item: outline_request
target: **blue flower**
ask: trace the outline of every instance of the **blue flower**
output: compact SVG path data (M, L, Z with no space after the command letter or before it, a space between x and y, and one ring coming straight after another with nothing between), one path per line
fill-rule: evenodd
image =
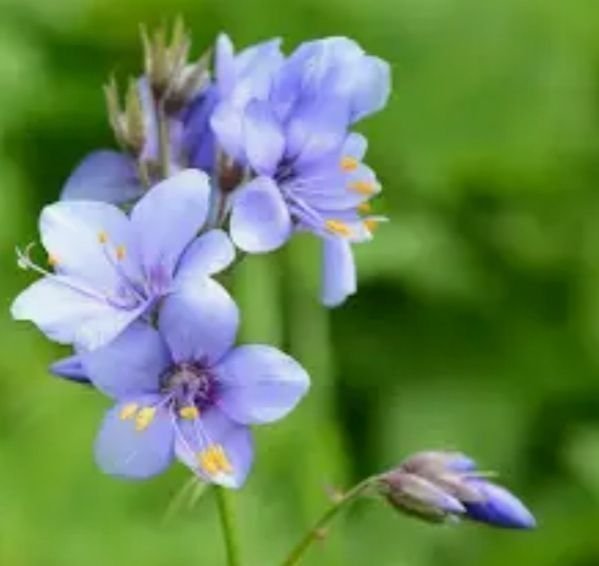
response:
M273 347L262 345L233 346L238 325L238 313L236 305L223 289L209 278L180 289L165 298L157 320L158 329L137 321L106 347L79 354L79 362L85 374L96 387L114 399L117 405L106 414L95 445L96 460L105 473L128 478L146 478L164 471L176 457L206 481L237 489L243 484L253 462L253 446L250 425L269 423L282 418L293 409L308 390L310 378L298 363Z
M232 239L240 249L254 253L271 251L283 245L295 230L308 230L324 239L323 300L330 307L340 303L356 289L355 269L349 243L369 240L378 218L362 216L368 212L368 201L381 190L372 170L362 163L367 144L363 136L347 131L354 122L380 109L389 97L389 66L380 59L366 55L356 43L346 38L331 38L304 44L282 64L277 44L263 45L270 55L255 62L255 74L249 73L250 79L238 80L238 73L225 72L227 88L216 105L210 120L219 145L233 160L250 168L254 179L234 193L231 200L230 230ZM216 67L220 79L221 68L230 69L233 64ZM228 61L228 55L219 57Z
M476 463L464 454L453 452L430 451L416 454L408 458L397 468L380 476L379 481L381 491L395 508L406 513L434 522L441 522L451 519L465 518L473 521L486 523L496 527L516 529L531 529L537 525L533 516L520 500L504 488L486 479L487 474L477 471Z
M27 253L20 254L19 263L23 268L36 270L45 276L19 295L12 305L12 315L16 320L31 320L52 340L89 349L98 348L113 339L135 320L150 316L159 299L181 286L191 285L227 267L234 257L234 249L227 235L219 230L210 231L195 239L204 224L209 210L210 188L207 176L199 171L186 170L156 185L135 205L129 217L115 206L100 202L64 201L45 207L40 218L41 238L54 271L49 271L35 264Z

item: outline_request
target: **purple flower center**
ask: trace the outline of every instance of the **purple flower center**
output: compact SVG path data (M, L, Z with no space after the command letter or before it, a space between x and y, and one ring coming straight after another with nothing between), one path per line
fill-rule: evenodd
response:
M218 391L218 385L215 374L203 364L192 362L182 362L171 367L163 376L161 380L164 393L171 397L176 409L192 406L202 411L215 404Z

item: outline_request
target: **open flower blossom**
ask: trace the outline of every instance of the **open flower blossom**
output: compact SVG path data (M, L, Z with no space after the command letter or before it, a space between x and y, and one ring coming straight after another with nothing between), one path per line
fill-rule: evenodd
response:
M228 39L221 37L217 45L216 80L229 86L223 91L210 120L218 144L227 155L250 169L254 179L241 188L232 196L230 229L232 240L242 250L253 253L269 252L283 245L295 230L307 230L323 238L325 247L322 297L325 304L335 306L356 290L356 278L350 244L370 239L379 218L369 215L369 200L380 192L380 186L373 171L362 162L368 144L364 137L348 131L354 122L384 107L390 91L389 66L381 60L368 55L354 42L345 38L330 38L304 44L283 62L276 43L268 46L270 56L255 64L256 68L250 78L238 71L245 52L235 58Z
M499 527L517 529L530 529L536 527L535 519L522 502L507 490L487 479L488 474L478 471L475 462L464 454L453 452L430 451L416 454L408 458L395 469L379 476L379 489L396 509L432 522L443 522L449 519L456 520L462 518Z
M99 202L77 201L64 201L45 207L40 218L40 233L52 271L35 264L27 253L20 253L19 266L40 272L44 277L31 285L17 297L12 306L12 316L18 320L30 320L52 340L91 350L107 344L135 320L150 316L161 298L178 288L195 285L227 267L234 258L234 249L226 234L219 230L208 231L196 239L205 222L209 211L210 188L207 175L195 170L186 170L154 186L135 206L129 216L113 205ZM232 300L217 283L211 282L204 290L217 301Z
M216 283L207 279L198 284L182 288L166 297L158 318L158 329L138 321L105 348L79 354L79 364L93 385L116 400L116 406L108 412L96 441L96 457L99 465L106 473L131 478L144 478L160 473L168 467L175 456L206 481L232 488L241 487L253 461L252 435L248 426L276 421L292 410L308 390L310 378L297 362L273 347L262 345L233 346L238 326L238 310L222 289L215 295Z

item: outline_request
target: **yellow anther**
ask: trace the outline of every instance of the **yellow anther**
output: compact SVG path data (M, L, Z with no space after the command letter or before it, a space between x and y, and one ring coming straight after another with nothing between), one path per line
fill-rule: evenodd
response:
M47 261L48 265L52 267L55 267L59 263L58 259L55 255L51 254L48 254Z
M135 420L135 429L140 432L146 430L150 426L155 416L157 410L153 407L142 407L137 413Z
M349 184L349 188L353 191L359 194L366 196L370 196L376 192L376 187L374 183L367 181L355 181Z
M133 418L140 406L136 403L128 403L122 407L119 414L119 418L122 420L127 420Z
M220 473L230 474L233 470L231 463L221 445L216 444L209 446L203 451L198 454L197 458L199 466L209 475L216 475Z
M344 156L341 160L340 166L342 170L348 172L355 171L359 166L359 161L353 157L349 156Z
M342 236L347 237L351 235L351 230L348 225L341 221L337 220L327 220L325 224L328 231L334 234Z
M197 419L200 415L199 410L194 406L185 406L180 409L179 412L180 417L187 420L193 420Z
M365 227L368 231L372 233L373 232L379 227L379 222L374 219L371 218L364 220L363 223Z
M357 210L361 213L364 214L369 214L372 210L372 206L367 202L363 202L357 206Z
M103 231L100 231L98 234L98 239L99 243L104 244L108 242L108 236L107 232Z
M122 261L126 256L126 247L123 245L118 245L116 249L116 256L119 261Z
M221 471L229 475L233 470L231 463L226 454L223 447L220 445L216 445L214 448L214 458L219 467Z

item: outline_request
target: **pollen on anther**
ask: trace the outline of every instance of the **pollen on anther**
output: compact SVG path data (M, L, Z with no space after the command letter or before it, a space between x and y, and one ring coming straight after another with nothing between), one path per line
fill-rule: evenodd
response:
M331 219L326 221L326 227L329 232L339 236L347 237L351 235L351 230L349 226L342 221L336 220Z
M128 403L122 407L119 413L119 418L122 420L127 420L133 418L139 409L139 405L136 403Z
M126 247L123 245L118 245L116 249L116 256L119 261L122 261L126 256Z
M140 432L146 430L150 426L155 416L157 410L153 407L142 407L137 413L135 420L135 429Z
M186 420L194 420L199 418L200 414L199 410L194 406L190 405L191 406L185 406L180 409L179 412L180 417Z
M372 211L372 207L370 203L366 202L362 202L364 203L360 203L357 207L358 212L362 213L363 214L368 214Z
M52 254L48 254L47 258L47 262L49 266L53 267L57 266L59 262L58 258L54 255Z
M100 231L98 234L98 239L99 243L104 244L108 242L108 235L106 231Z
M349 184L349 188L353 191L359 194L366 196L370 196L376 192L376 188L373 182L366 181L355 181Z
M199 466L209 475L216 475L219 473L231 474L233 470L232 464L228 458L222 445L218 444L214 444L209 446L204 450L198 454L197 458Z
M379 222L376 220L371 218L363 221L363 223L365 227L368 231L372 233L379 227Z
M359 161L353 157L349 156L344 156L341 160L340 166L342 170L348 172L355 171L359 166Z

